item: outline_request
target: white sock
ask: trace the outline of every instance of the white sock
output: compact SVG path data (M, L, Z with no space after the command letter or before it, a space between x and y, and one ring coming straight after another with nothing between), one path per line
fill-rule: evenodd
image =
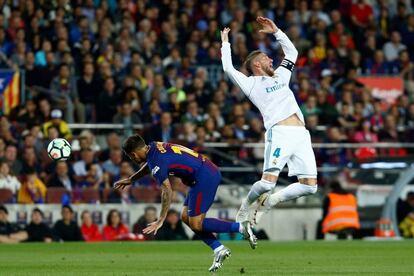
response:
M296 182L271 195L268 199L268 205L269 203L271 207L281 202L287 201L293 199L303 196L316 193L317 189L317 185L310 185L302 184L298 182Z
M241 224L243 223L239 223L239 233L243 233L244 229L243 225Z
M214 253L216 253L224 248L224 245L220 245L220 246L214 249Z
M275 183L265 180L261 179L253 184L247 196L247 204L249 205L256 201L261 195L271 190L275 185ZM245 202L243 202L244 205L245 203Z

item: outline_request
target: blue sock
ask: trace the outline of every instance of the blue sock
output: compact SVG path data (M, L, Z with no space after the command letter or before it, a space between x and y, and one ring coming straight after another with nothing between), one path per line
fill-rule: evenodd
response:
M213 218L206 218L203 220L202 227L204 232L223 233L234 233L239 232L239 230L240 224L235 222L229 222Z
M207 245L213 250L214 250L217 248L222 245L217 239L215 235L213 233L209 232L196 232L196 235Z

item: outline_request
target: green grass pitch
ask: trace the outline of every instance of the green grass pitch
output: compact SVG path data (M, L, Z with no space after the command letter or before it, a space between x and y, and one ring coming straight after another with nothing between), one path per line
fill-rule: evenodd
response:
M30 244L0 245L0 275L133 275L208 275L207 271L212 262L212 252L200 242L131 242L97 243L90 244L78 243ZM358 241L318 242L270 242L260 241L257 250L251 250L246 242L224 242L232 251L232 256L216 274L225 275L329 275L337 274L358 275L362 274L371 275L387 274L414 275L414 241L384 241L380 242Z

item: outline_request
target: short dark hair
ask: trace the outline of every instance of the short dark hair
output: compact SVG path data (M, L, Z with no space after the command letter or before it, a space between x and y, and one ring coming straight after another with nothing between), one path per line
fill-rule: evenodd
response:
M71 206L69 205L63 205L62 207L62 211L63 209L67 209L73 214L74 211L73 210Z
M32 213L35 213L36 212L40 214L43 219L44 215L43 211L38 208L34 208L32 211Z
M244 65L249 74L252 75L253 73L253 69L252 64L255 59L258 55L262 54L263 53L259 50L254 50L256 51L251 52L247 57L244 63Z
M122 147L123 151L127 154L129 154L133 151L137 149L139 149L146 146L146 144L144 140L139 134L135 134L135 135L130 136L124 143Z
M147 211L152 211L156 212L156 210L155 206L149 205L151 206L147 206L144 211L144 213L149 212Z

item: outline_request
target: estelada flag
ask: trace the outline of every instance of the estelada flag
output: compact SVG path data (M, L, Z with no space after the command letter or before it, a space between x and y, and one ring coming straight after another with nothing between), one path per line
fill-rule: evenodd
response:
M1 114L2 113L7 115L10 111L20 103L20 72L15 72L5 71L0 73L0 106L2 110Z

